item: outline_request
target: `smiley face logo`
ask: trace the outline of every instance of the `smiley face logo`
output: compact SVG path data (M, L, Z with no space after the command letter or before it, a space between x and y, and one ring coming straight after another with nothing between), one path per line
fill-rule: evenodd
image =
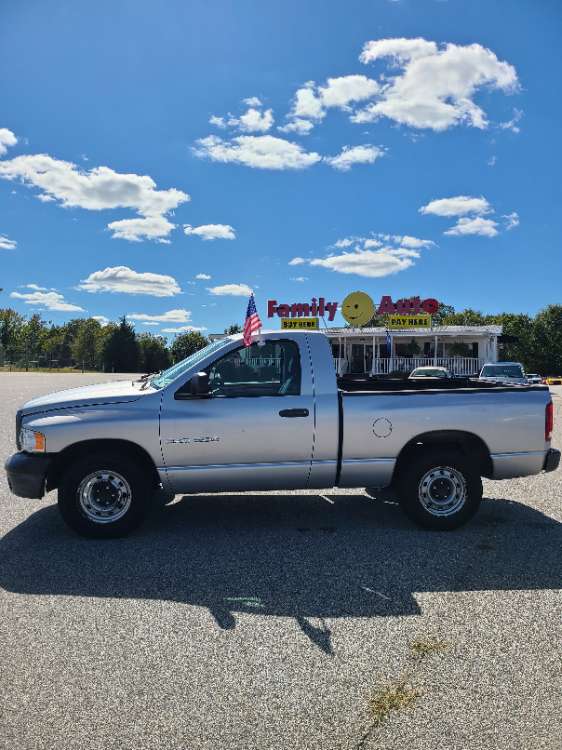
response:
M342 304L342 314L344 318L351 326L356 327L364 326L374 317L375 311L375 307L373 301L369 295L359 290L348 295L344 300Z

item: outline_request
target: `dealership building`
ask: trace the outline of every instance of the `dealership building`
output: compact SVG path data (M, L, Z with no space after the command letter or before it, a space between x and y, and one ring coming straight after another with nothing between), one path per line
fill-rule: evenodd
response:
M399 371L408 373L420 366L444 366L456 375L476 375L486 362L497 362L499 350L508 337L502 336L502 325L434 325L434 317L439 311L440 303L432 298L409 297L393 302L390 296L383 296L377 304L366 292L357 291L347 295L341 303L319 296L304 302L281 303L274 299L267 300L267 316L261 317L265 328L300 329L319 330L329 338L338 375L383 375ZM332 327L337 312L341 313L348 326ZM225 334L211 334L210 340L223 338ZM382 321L385 325L371 326L372 320Z
M419 366L442 366L459 375L472 375L478 373L484 363L498 361L498 343L501 339L502 327L497 325L482 326L446 326L397 328L391 330L384 327L362 328L329 328L322 330L330 340L337 373L341 375L348 374L387 374L394 371L409 372Z

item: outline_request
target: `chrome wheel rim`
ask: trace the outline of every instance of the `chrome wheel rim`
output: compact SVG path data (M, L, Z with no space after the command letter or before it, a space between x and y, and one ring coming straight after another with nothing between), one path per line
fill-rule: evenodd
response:
M81 482L78 488L78 496L81 512L91 521L98 524L104 524L116 522L126 514L130 507L132 499L132 491L130 485L124 477L115 471L102 469L86 476Z
M435 467L426 472L420 480L418 488L418 498L422 506L429 514L439 517L446 517L458 512L465 504L467 497L467 487L466 480L461 472L451 467Z

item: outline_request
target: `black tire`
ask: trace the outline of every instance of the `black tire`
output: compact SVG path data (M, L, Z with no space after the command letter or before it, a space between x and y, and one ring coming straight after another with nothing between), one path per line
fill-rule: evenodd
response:
M93 538L113 538L125 536L139 526L145 518L150 507L150 502L154 495L155 486L149 472L137 461L127 456L121 457L105 452L100 452L78 460L66 470L61 479L58 490L58 507L64 521L76 532L82 536ZM94 506L86 507L87 500L81 501L81 495L89 497L88 492L80 493L81 484L88 486L87 478L99 473L100 477L92 477L90 481L92 488L90 495L97 493L102 495L101 501L93 500ZM112 511L98 511L98 502L112 502ZM99 515L99 521L91 518L97 511ZM111 520L110 514L115 515L115 520Z
M403 511L413 522L422 527L434 530L451 530L462 526L475 515L481 503L483 490L481 478L477 469L468 457L454 451L441 449L425 450L411 461L404 465L397 482L397 486L400 505Z

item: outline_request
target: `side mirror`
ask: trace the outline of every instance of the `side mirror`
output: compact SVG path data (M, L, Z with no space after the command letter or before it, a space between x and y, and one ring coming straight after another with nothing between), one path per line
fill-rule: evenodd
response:
M175 393L174 398L177 400L184 400L192 398L207 398L210 396L209 379L208 373L204 372L200 372L195 375Z

